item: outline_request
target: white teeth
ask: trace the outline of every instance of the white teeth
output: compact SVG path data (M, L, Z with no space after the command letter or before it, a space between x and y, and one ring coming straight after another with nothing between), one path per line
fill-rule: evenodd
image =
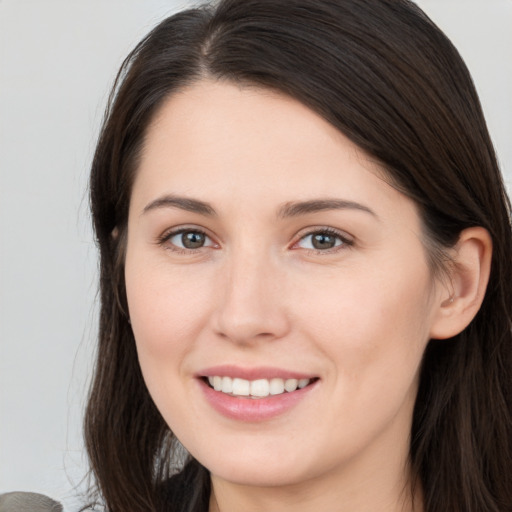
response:
M250 381L244 379L236 378L234 378L232 384L232 392L234 395L243 396L249 396L250 394Z
M226 377L222 377L222 384L221 391L224 393L228 393L228 394L233 392L233 379L229 377L225 376Z
M270 380L270 394L272 395L276 395L284 393L285 388L284 384L284 380L279 378L274 378Z
M297 389L298 381L297 379L287 379L285 382L284 386L286 391L288 392L292 392L296 390Z
M311 382L311 379L283 379L279 378L267 379L259 379L251 381L245 379L222 376L207 377L209 384L217 391L236 396L260 398L268 397L270 395L278 395L287 392L292 392L305 387Z
M250 395L260 397L265 397L269 395L269 391L270 387L269 381L266 379L260 379L251 382L250 389L251 390Z
M221 391L222 389L222 377L216 376L213 379L213 386L216 391Z

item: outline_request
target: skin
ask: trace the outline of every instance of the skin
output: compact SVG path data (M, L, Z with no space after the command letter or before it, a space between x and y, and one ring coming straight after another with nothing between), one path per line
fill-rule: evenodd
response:
M286 96L260 89L203 81L169 97L149 127L130 202L125 272L129 310L141 367L148 389L165 420L191 454L211 471L213 487L210 511L323 511L363 512L412 510L409 492L408 449L412 415L422 354L433 333L441 337L451 317L446 312L447 286L435 280L427 263L420 220L414 203L387 183L381 170L337 130L305 106ZM315 388L293 408L268 421L249 423L226 418L213 409L199 389L197 371L223 363L244 367L273 366L318 376ZM348 200L372 211L356 208L327 209L288 217L278 216L284 204L322 198ZM216 215L208 215L155 201L169 195L196 199L210 204ZM168 236L170 231L185 227L207 233L203 248L183 250L181 235ZM314 250L310 234L335 229L341 236L333 249Z

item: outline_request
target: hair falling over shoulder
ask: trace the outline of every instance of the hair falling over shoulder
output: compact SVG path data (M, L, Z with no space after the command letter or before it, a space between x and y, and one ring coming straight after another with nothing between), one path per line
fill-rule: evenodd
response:
M188 458L156 408L144 384L128 316L124 278L124 261L129 200L146 128L165 98L187 85L208 78L256 85L285 93L317 112L384 167L395 186L416 202L428 235L433 266L442 266L443 251L454 246L462 229L478 225L486 229L492 237L493 255L490 279L483 305L473 322L460 334L449 340L431 341L424 356L411 433L410 462L425 512L512 512L512 239L510 206L477 94L467 69L453 45L413 2L406 0L222 0L166 18L143 39L123 63L112 92L93 161L90 182L91 209L100 255L100 323L96 365L84 423L87 450L94 486L92 497L110 512L147 511L207 511L210 488L208 471L193 459Z

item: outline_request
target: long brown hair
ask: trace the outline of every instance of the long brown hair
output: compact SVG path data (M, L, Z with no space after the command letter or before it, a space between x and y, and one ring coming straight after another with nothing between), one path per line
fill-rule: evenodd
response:
M442 252L455 244L462 229L480 225L489 231L493 244L492 272L482 308L467 329L450 340L430 341L425 354L411 432L410 460L416 481L421 483L425 512L503 512L512 510L512 242L510 208L482 111L469 72L453 45L413 2L406 0L225 0L179 13L161 22L127 57L117 77L93 161L90 185L92 214L101 258L101 312L97 362L85 419L86 446L99 495L110 512L145 511L207 511L209 491L209 472L194 460L185 461L184 469L176 461L179 445L152 402L142 378L126 306L123 264L129 201L133 179L148 124L166 97L182 87L207 77L275 89L292 96L324 117L382 166L395 186L417 203L424 225L425 241L434 268L442 267Z

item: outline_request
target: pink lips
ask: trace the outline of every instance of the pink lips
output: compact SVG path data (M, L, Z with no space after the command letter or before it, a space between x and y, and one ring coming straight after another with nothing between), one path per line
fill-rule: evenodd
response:
M231 365L222 365L220 366L211 367L202 371L197 374L198 377L223 376L227 376L233 378L240 378L248 380L265 379L279 378L288 379L311 379L315 378L315 375L300 373L278 368L270 367L243 368Z
M301 402L317 387L318 379L311 375L268 367L264 367L245 369L232 366L217 366L201 371L197 379L204 396L209 404L220 414L230 419L247 422L259 422L271 419L283 414ZM288 392L263 398L237 397L212 389L206 381L205 377L212 377L215 376L225 376L250 380L279 378L288 379L315 379L307 386L292 392Z

